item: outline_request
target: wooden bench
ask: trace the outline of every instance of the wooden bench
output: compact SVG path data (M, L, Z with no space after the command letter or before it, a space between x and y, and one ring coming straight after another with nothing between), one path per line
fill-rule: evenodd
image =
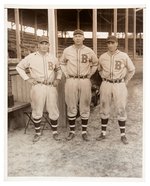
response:
M30 103L28 102L15 102L13 107L8 108L8 129L10 129L23 128L24 126L24 132L26 135L26 131L29 125L29 124L33 124L33 120L31 115L32 115ZM43 112L43 115L41 123L42 129L42 134L44 129L45 131L46 127L46 125L47 123L50 127L51 130L51 124L48 116L48 112Z
M30 109L30 103L28 102L14 102L14 106L13 106L9 108L8 109L8 130L12 129L21 128L25 126L26 121L24 115L24 111L26 111Z
M8 113L10 113L16 111L20 109L22 109L26 107L30 106L30 103L22 102L15 102L13 107L8 108Z

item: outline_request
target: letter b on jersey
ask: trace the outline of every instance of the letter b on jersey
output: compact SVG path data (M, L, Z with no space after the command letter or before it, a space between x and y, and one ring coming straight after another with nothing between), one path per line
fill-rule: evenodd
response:
M82 54L82 63L86 63L88 59L88 56L86 54Z
M120 70L121 68L121 62L119 61L115 61L115 69Z

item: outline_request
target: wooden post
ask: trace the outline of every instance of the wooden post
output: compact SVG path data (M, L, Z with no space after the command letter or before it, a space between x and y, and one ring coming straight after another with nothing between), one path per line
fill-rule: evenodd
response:
M23 29L23 11L20 11L20 23L21 31L20 29L21 35L21 42L23 45L23 41L24 37L23 39L24 36L23 31L22 27Z
M77 13L77 29L80 29L80 10L78 8Z
M54 55L56 56L56 24L55 17L55 13L54 9L48 9L48 34L50 42L50 50L53 54Z
M35 18L34 25L34 31L35 37L37 40L37 14L35 10L34 20Z
M128 53L128 9L126 9L125 18L125 52Z
M56 49L55 47L56 53L57 58L58 56L58 31L57 27L58 29L57 20L57 9L54 10L55 22L55 41L56 47L55 45Z
M133 23L134 21L133 28L133 59L135 59L136 55L136 8L133 9L134 18Z
M17 58L20 59L21 59L21 54L20 41L20 37L19 24L19 10L17 9L13 10L15 11L15 16L16 30L16 42L17 54Z
M117 31L117 9L114 9L114 34L116 37Z
M93 9L93 49L96 55L97 55L97 9Z

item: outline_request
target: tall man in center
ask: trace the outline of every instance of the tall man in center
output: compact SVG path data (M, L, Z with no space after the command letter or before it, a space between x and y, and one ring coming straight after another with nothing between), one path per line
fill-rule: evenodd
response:
M75 124L76 118L78 111L78 107L79 109L80 115L82 123L82 136L83 140L88 141L89 141L87 134L87 126L90 113L91 93L91 84L90 77L96 72L98 64L98 60L96 55L92 49L83 45L84 37L84 33L82 30L78 29L76 30L75 30L73 34L73 38L74 44L68 47L64 50L61 58L60 59L61 67L64 74L66 78L65 89L65 99L67 106L67 115L69 123L70 131L67 140L72 140L75 136Z

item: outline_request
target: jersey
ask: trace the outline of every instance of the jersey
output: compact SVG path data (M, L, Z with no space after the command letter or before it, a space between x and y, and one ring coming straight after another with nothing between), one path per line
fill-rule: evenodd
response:
M118 50L117 50L114 55L111 55L110 52L107 52L101 55L99 59L99 68L98 66L99 72L102 78L105 78L111 80L122 79L126 77L128 72L135 71L135 68L131 60L127 54Z
M90 76L93 74L94 74L96 67L97 69L98 61L97 57L95 54L93 50L88 47L87 47L83 45L81 48L77 49L74 44L64 50L63 54L60 60L61 62L62 69L66 77L71 76Z
M56 79L61 79L61 75L62 75L58 61L55 57L48 53L44 56L42 56L39 52L35 52L31 54L30 54L23 59L21 61L17 66L16 68L22 78L25 80L29 79L29 77L25 71L26 68L29 68L31 78L36 79L34 80L39 81L43 82L44 81L49 82L53 82L55 78L55 72L57 72L56 77Z

